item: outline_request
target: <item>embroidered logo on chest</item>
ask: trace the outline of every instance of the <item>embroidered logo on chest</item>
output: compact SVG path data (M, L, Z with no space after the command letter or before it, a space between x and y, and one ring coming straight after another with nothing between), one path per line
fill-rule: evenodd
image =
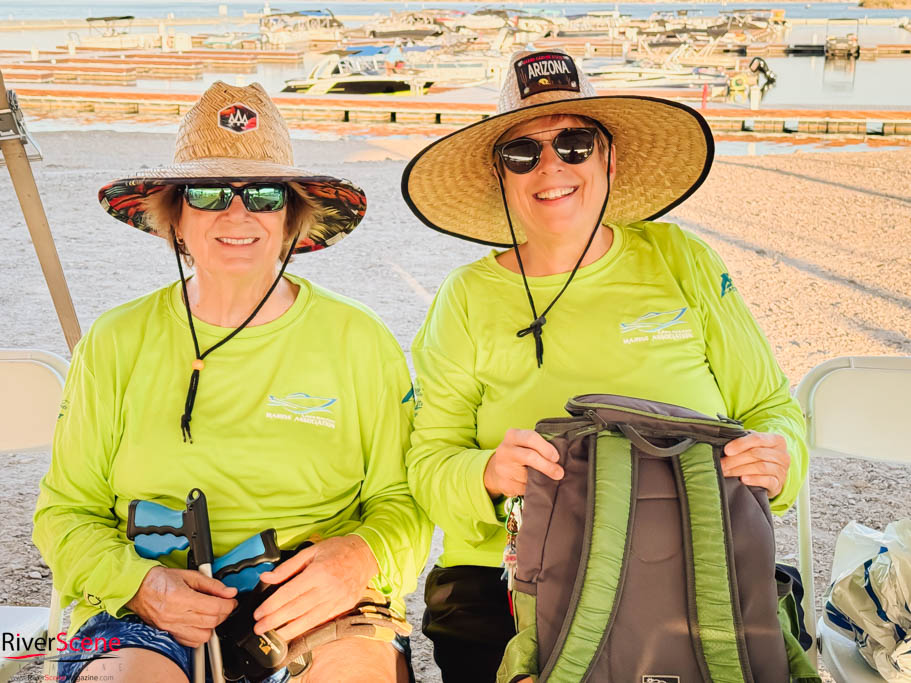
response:
M631 344L656 341L689 339L693 337L693 331L689 326L689 321L684 317L689 308L683 307L669 311L649 312L630 322L620 324L620 329L624 344Z
M311 424L335 429L336 423L333 414L333 406L338 402L338 398L328 398L315 396L302 392L295 392L285 396L269 395L267 405L277 409L273 411L267 410L265 415L267 419Z

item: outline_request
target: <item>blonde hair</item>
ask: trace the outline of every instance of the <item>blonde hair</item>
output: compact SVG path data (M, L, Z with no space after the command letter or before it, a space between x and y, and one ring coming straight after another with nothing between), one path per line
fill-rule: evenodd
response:
M284 183L288 189L285 207L286 212L283 244L279 257L282 261L293 246L292 242L299 233L298 239L322 232L323 211L321 205L314 200L302 183L293 181ZM148 194L142 199L141 204L145 223L153 232L162 237L173 247L184 204L179 184L166 184L161 191ZM193 258L182 241L177 241L177 249L188 266L193 266Z

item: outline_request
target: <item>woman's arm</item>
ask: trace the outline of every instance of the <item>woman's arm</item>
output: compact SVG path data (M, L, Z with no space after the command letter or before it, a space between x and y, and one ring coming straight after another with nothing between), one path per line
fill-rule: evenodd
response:
M395 356L383 362L383 382L375 407L371 406L374 421L362 421L362 439L365 445L365 477L361 490L361 525L352 533L363 539L373 552L379 571L373 586L388 596L404 596L416 588L417 578L423 570L428 557L433 526L412 496L407 483L404 457L409 445L414 413L414 400L410 374L403 354L390 335L390 342L395 344Z
M412 358L416 373L416 402L415 427L406 459L409 485L414 496L433 521L447 533L478 546L502 530L492 499L485 487L484 474L494 449L480 449L477 442L477 411L482 399L483 388L475 373L476 346L469 329L465 299L451 275L442 285L412 346Z
M91 333L76 347L68 374L54 437L51 467L42 480L34 520L33 540L53 573L54 582L66 602L81 599L116 616L123 616L125 605L138 590L147 572L159 564L155 561L139 557L123 533L117 529L118 521L113 512L115 497L108 480L115 444L114 425L115 405L112 379L103 381L96 377L85 355L91 355L93 339Z
M808 462L805 421L799 403L791 396L788 379L778 365L768 341L746 305L721 258L701 241L691 237L695 262L695 284L703 314L703 324L707 358L726 405L729 417L742 421L746 429L767 434L777 434L784 439L775 452L776 440L772 438L753 439L756 443L744 443L757 461L762 460L762 464L754 467L757 476L762 476L758 471L778 472L780 467L781 489L771 501L772 511L782 515L794 502L807 472ZM776 466L773 461L782 462L781 447L787 450L790 462ZM737 447L740 460L751 460L751 454L743 455Z

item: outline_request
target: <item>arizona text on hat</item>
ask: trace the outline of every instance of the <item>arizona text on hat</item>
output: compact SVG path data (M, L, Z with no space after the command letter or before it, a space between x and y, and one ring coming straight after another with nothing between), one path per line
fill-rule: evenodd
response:
M684 104L652 97L600 96L565 51L521 51L512 56L495 115L444 137L419 152L405 169L402 179L402 194L412 211L428 226L446 234L494 246L512 246L507 218L494 171L493 146L511 127L537 117L556 115L585 116L600 122L610 134L616 150L616 173L602 221L621 224L656 218L682 202L700 186L708 174L715 150L709 125L699 113ZM520 225L515 225L518 242L526 241Z

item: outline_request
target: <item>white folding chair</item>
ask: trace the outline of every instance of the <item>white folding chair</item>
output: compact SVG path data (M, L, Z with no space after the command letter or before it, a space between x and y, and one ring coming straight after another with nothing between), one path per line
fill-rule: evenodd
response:
M0 349L0 454L49 449L60 404L63 386L68 366L64 359L54 354L36 350L14 350ZM59 632L62 614L59 595L52 589L50 608L0 605L0 632L17 634L26 639L32 639ZM14 647L9 651L0 645L0 681L6 681L28 661L6 658L39 652L33 648L29 650ZM56 662L45 661L44 676L56 677Z
M808 422L808 442L811 459L828 456L863 458L867 460L911 463L911 449L907 444L908 407L911 403L911 357L841 357L824 362L812 370L801 380L796 393ZM819 648L827 668L838 683L876 683L884 680L860 655L853 641L830 628L821 618L817 623L815 602L809 476L798 496L798 531L801 574L805 589L804 606L807 628L814 637L818 635ZM816 662L816 645L809 655Z

